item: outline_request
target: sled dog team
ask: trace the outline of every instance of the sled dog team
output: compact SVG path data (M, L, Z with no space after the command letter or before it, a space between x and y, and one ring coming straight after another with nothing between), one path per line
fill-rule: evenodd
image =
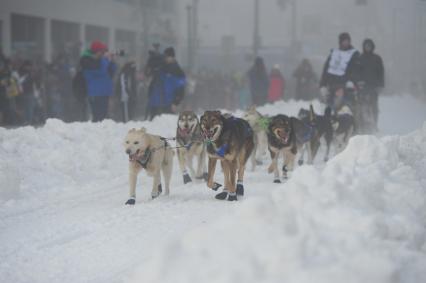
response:
M149 176L153 177L152 198L156 198L162 193L163 189L160 175L163 174L165 194L169 195L174 152L176 150L184 185L191 182L193 178L206 180L208 187L216 191L222 186L222 190L215 197L220 200L236 201L238 196L244 195L244 176L247 162L250 157L253 171L261 162L261 156L269 150L271 162L268 168L268 173L274 173L273 183L281 183L281 179L288 179L288 173L294 169L296 156L300 156L297 163L301 166L307 153L307 164L312 164L322 142L326 143L324 161L328 160L332 143L338 153L344 149L353 133L354 129L354 117L350 110L343 107L339 112L332 114L328 108L323 115L316 114L311 104L310 109L300 109L297 117L291 117L281 114L270 117L263 116L253 107L247 110L242 119L216 111L205 111L200 120L193 111L184 111L178 116L176 137L171 139L176 140L176 146L172 147L166 138L148 133L145 128L137 129L132 129L127 133L124 144L126 153L129 157L129 198L125 204L135 205L137 176L140 171L145 170ZM214 180L217 161L220 161L224 177L224 182L223 186ZM278 161L281 155L284 159L284 164L280 169ZM193 167L193 159L196 159L196 168ZM208 158L206 169L206 157Z

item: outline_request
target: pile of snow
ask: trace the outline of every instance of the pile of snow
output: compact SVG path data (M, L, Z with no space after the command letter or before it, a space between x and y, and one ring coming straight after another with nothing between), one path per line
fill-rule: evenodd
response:
M422 282L426 276L426 176L426 122L422 129L404 137L388 137L380 139L372 136L358 136L353 138L346 150L329 162L323 170L308 165L298 168L288 182L274 189L268 184L264 184L265 195L250 198L242 203L232 214L221 217L213 223L189 231L180 238L172 241L155 254L153 259L142 265L128 282L172 282L176 283L199 282L231 283L236 282L317 282L375 282Z
M19 171L15 167L11 166L6 163L0 163L0 202L9 200L14 199L19 195L20 187L20 178Z

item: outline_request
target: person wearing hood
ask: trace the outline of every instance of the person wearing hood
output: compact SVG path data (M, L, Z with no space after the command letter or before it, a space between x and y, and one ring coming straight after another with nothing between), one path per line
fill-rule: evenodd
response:
M86 90L92 113L92 122L98 122L107 118L109 105L109 99L112 94L113 96L113 77L116 69L116 65L113 61L113 56L108 54L107 53L108 49L106 45L99 41L94 41L89 48L83 54L80 60L80 65L86 84Z
M360 58L360 81L363 88L363 94L369 95L369 101L373 110L374 116L374 121L377 127L378 115L378 96L380 91L384 86L384 68L382 59L379 55L375 53L375 45L372 39L365 39L363 43L363 52Z
M315 98L314 95L318 93L318 89L317 85L318 81L317 76L314 71L312 65L309 60L305 58L302 61L293 73L293 75L296 79L296 100L304 100L309 101Z
M152 88L150 88L149 99L148 103L150 120L152 120L155 116L167 113L176 113L177 107L183 99L186 85L186 77L184 72L176 60L175 55L175 51L173 47L167 47L163 53L163 61L158 71L158 82L152 85Z
M339 48L332 49L330 54L325 62L320 82L321 92L323 96L327 95L328 91L332 92L337 89L342 88L351 89L355 89L355 84L359 81L360 63L359 59L360 55L358 51L351 45L351 38L349 33L344 32L339 35ZM329 100L332 96L328 96ZM329 104L333 102L328 101Z

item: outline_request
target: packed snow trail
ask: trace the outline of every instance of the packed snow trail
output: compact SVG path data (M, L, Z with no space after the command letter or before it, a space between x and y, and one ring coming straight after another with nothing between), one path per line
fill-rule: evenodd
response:
M369 136L355 137L345 151L325 165L299 167L286 184L272 184L272 176L266 173L266 164L246 174L246 196L236 203L214 201L214 192L206 188L205 183L194 183L184 186L175 160L170 196L150 201L151 179L140 174L137 192L137 204L133 207L123 206L128 196L127 159L121 142L129 128L145 126L149 132L171 137L175 134L176 116L166 115L149 122L115 123L109 120L98 124L86 123L65 124L57 120L49 120L44 127L37 129L28 127L11 130L0 129L0 282L257 282L420 282L426 275L426 200L426 127L421 125L426 119L425 106L410 97L382 99L380 128L385 130L382 134L406 134L416 129L421 129L408 135L377 138ZM264 106L259 109L262 113L295 115L301 106L307 107L308 103L290 102Z

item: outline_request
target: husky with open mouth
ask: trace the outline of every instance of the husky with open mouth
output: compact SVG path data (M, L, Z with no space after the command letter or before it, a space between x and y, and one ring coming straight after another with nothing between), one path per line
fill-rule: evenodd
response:
M214 182L214 176L217 160L220 160L224 175L225 182L223 191L216 195L216 199L233 201L237 200L237 195L244 195L244 190L243 181L246 163L252 152L254 147L253 131L248 122L242 119L224 115L219 111L206 111L202 116L200 121L203 138L207 144L207 152L209 157L208 164L208 187L217 190L221 185ZM238 178L236 183L236 176L238 173Z
M288 178L287 172L294 170L294 164L297 153L301 150L304 145L310 148L309 140L310 140L309 136L312 129L297 118L280 114L272 117L268 127L268 146L271 157L271 164L268 169L268 173L274 173L274 183L281 183L278 165L278 159L280 154L283 154L284 160L284 164L282 168L282 174L284 179Z
M173 162L173 151L165 140L160 137L160 136L148 134L145 128L138 129L131 129L126 136L124 143L125 151L129 158L129 184L130 188L129 195L126 205L134 205L136 198L136 188L137 176L141 170L145 170L149 176L153 176L153 186L151 194L152 198L158 197L162 191L161 179L160 172L162 171L165 183L165 194L168 195L170 190L169 191Z
M203 179L207 181L206 156L206 149L201 132L200 124L197 115L192 111L182 111L178 118L176 138L178 159L181 172L183 176L183 182L186 184L192 181L191 177L187 170L189 168L191 175L197 179ZM197 168L195 172L193 166L193 160L195 156L197 159Z

